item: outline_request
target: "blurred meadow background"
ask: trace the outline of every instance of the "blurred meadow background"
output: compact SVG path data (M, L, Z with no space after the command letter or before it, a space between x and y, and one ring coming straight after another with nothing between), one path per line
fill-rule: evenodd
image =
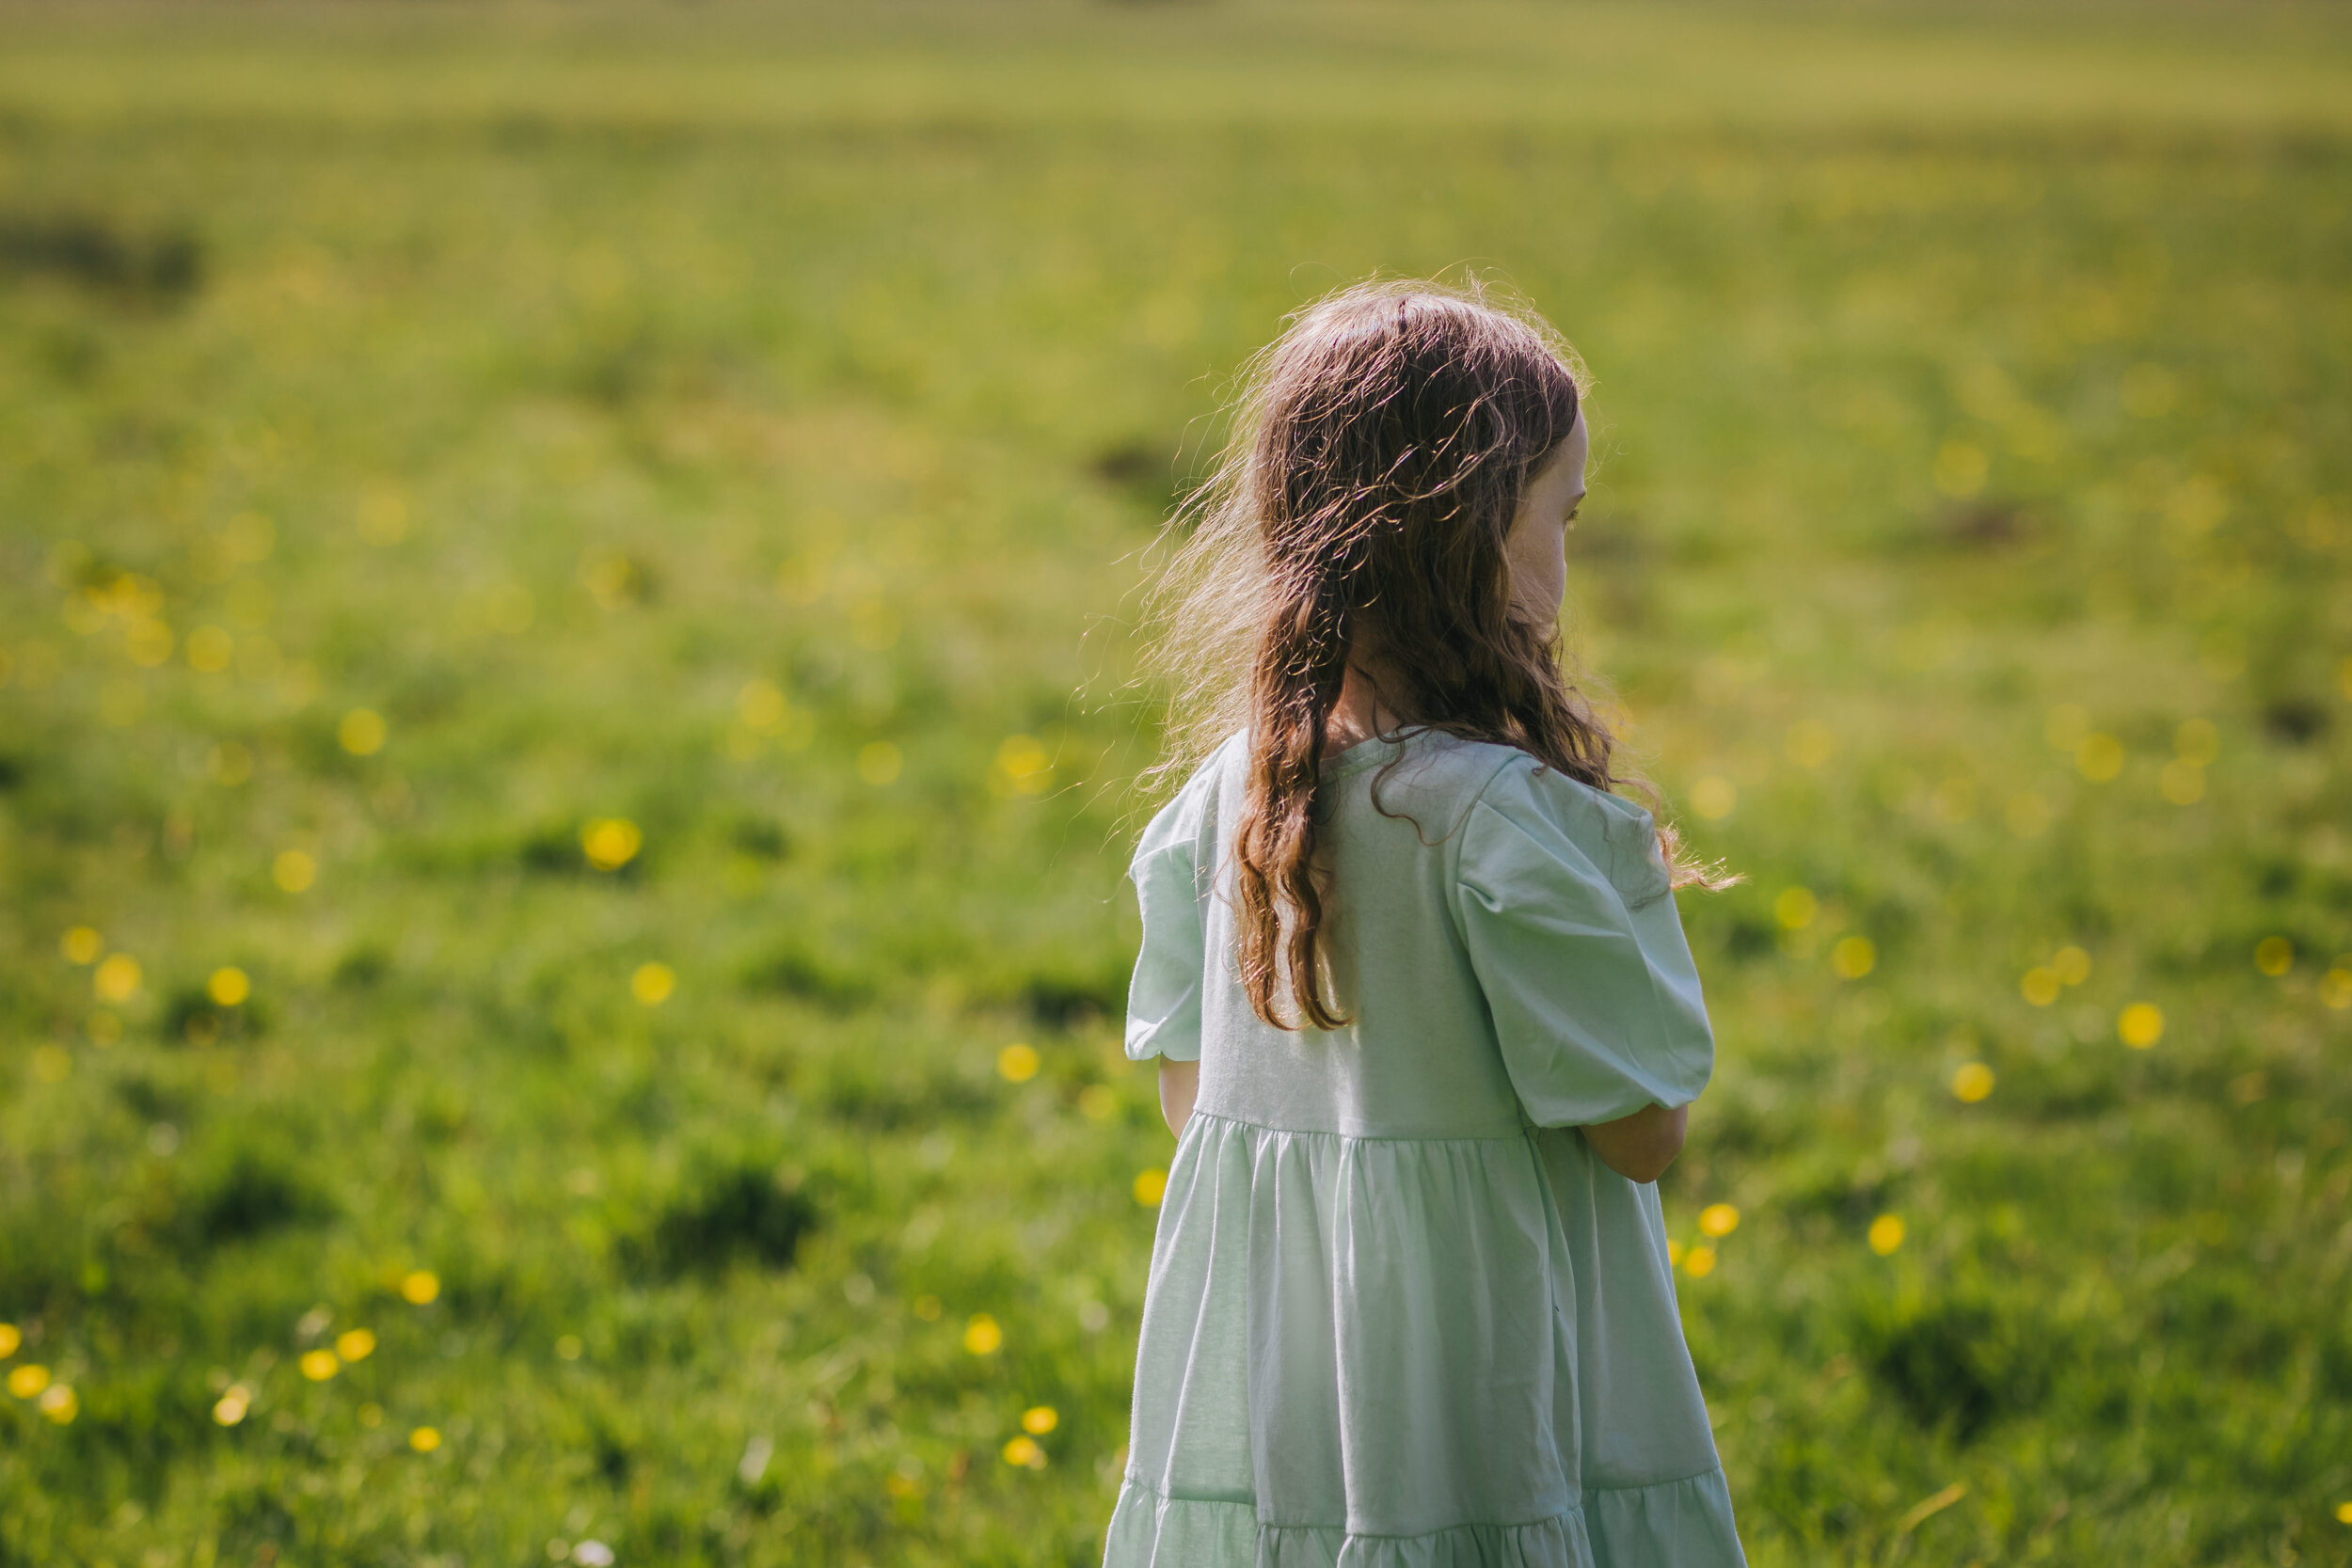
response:
M0 14L0 1564L1089 1564L1113 1497L1166 1130L1116 1034L1136 923L1122 874L1160 710L1132 680L1137 600L1171 497L1200 466L1230 374L1299 304L1348 279L1473 265L1524 292L1591 360L1597 474L1571 549L1573 631L1676 817L1747 882L1683 904L1717 1018L1722 1065L1664 1188L1687 1324L1756 1563L2352 1563L2352 23L2337 6L1508 4L398 5L10 7Z

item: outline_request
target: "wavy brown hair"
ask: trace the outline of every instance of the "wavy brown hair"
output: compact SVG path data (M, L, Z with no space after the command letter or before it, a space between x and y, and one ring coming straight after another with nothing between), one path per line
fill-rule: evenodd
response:
M1177 517L1191 532L1157 593L1157 662L1177 704L1163 776L1185 768L1234 728L1248 736L1247 802L1233 833L1240 975L1256 1014L1277 1027L1336 1028L1348 1022L1326 985L1318 952L1329 889L1316 863L1325 735L1353 654L1386 708L1408 725L1515 747L1597 790L1647 786L1613 765L1614 738L1565 669L1559 633L1515 616L1503 546L1526 483L1576 424L1586 377L1572 349L1539 317L1479 286L1383 280L1343 289L1291 317L1288 329L1245 371L1223 457ZM1677 885L1716 880L1685 857L1670 826L1660 828L1661 846Z

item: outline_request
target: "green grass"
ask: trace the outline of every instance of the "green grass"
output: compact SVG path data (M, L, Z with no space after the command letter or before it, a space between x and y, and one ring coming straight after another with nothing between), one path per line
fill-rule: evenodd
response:
M1574 338L1597 372L1597 483L1571 548L1576 632L1686 829L1750 879L1685 906L1723 1048L1666 1204L1686 1245L1708 1203L1740 1211L1683 1307L1756 1562L2352 1562L2352 31L2328 8L1004 7L936 8L89 8L9 11L0 83L0 1313L74 1404L0 1399L0 1563L529 1563L592 1538L629 1563L1087 1563L1113 1496L1152 1220L1131 1183L1168 1158L1151 1083L1115 1040L1135 919L1120 877L1158 714L1128 679L1137 593L1170 485L1198 464L1223 379L1295 306L1342 279L1475 263L1511 279ZM625 867L593 870L580 835L613 816L643 830ZM1038 1471L999 1457L1036 1405L1057 1413ZM2069 944L2091 965L2045 1006L2022 983ZM358 1327L373 1353L312 1382L298 1358ZM79 926L139 967L102 970L63 951ZM2162 1009L2152 1048L2119 1042L2122 1010ZM358 708L385 720L368 755L337 738ZM644 964L675 974L658 1006L631 993ZM251 977L234 1006L205 991L224 965Z

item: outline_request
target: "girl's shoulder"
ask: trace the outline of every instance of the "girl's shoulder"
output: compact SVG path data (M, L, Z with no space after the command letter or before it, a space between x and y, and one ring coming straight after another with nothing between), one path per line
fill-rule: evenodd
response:
M1593 864L1629 900L1645 901L1667 890L1670 881L1651 814L1639 804L1576 780L1514 745L1464 738L1437 730L1411 730L1360 743L1328 764L1329 783L1363 785L1383 816L1410 818L1420 825L1424 843L1455 845L1465 872L1480 862L1519 856L1538 847L1553 857L1566 851ZM1135 853L1135 864L1175 853L1201 865L1215 858L1207 847L1217 833L1220 801L1229 787L1238 790L1248 758L1247 732L1235 732L1213 751L1146 826Z
M1436 729L1409 728L1363 741L1327 764L1327 784L1365 791L1373 806L1386 816L1409 818L1420 825L1425 842L1450 842L1459 833L1474 806L1498 778L1520 763L1533 764L1535 759L1511 746L1468 739Z
M1465 748L1500 754L1476 793L1465 839L1465 857L1471 860L1509 856L1538 847L1555 856L1569 852L1595 866L1630 902L1645 903L1669 891L1671 880L1652 814L1638 803L1575 779L1514 747L1472 744Z
M1137 864L1169 851L1196 851L1202 839L1213 832L1221 778L1245 753L1243 735L1238 732L1218 745L1195 769L1176 794L1156 812L1145 827L1133 859Z
M1409 729L1359 745L1329 766L1335 775L1371 772L1384 802L1399 790L1408 791L1432 805L1450 804L1462 814L1483 803L1517 817L1535 816L1584 833L1604 831L1604 823L1648 829L1650 816L1634 802L1595 788L1557 770L1520 748L1506 743L1470 739L1435 729Z

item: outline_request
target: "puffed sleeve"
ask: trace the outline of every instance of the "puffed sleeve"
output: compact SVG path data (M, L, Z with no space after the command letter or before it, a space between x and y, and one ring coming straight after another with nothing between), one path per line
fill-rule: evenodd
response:
M1199 869L1199 804L1189 790L1161 811L1147 829L1129 872L1141 910L1142 941L1130 988L1125 1032L1126 1054L1136 1061L1157 1056L1184 1061L1200 1059L1204 966L1203 892Z
M1695 1100L1712 1073L1713 1043L1701 989L1648 813L1526 760L1507 766L1479 797L1463 826L1455 882L1456 910L1468 953L1486 999L1508 1073L1530 1119L1538 1126L1581 1126L1614 1120L1653 1104L1673 1108Z

